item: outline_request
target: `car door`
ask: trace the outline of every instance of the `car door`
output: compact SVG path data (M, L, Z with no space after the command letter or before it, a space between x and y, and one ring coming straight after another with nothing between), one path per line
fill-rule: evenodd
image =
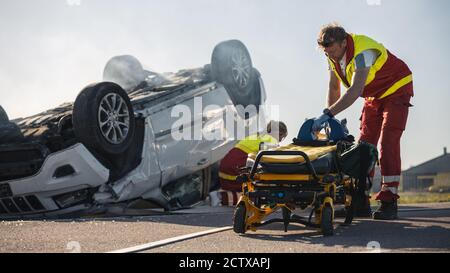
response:
M152 122L155 132L155 147L159 159L159 163L162 173L162 185L208 167L211 163L211 143L202 137L198 137L199 134L202 135L204 130L203 126L205 122L201 111L194 112L194 107L200 107L194 96L151 115ZM173 116L173 111L177 112L175 108L185 110L184 117ZM191 132L191 137L187 137L180 139L176 132ZM196 138L192 133L197 132Z

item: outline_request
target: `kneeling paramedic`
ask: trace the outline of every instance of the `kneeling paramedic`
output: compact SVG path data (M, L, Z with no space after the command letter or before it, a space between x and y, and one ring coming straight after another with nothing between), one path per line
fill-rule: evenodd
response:
M323 27L319 34L318 43L325 53L328 59L330 75L328 98L328 107L319 118L317 118L313 127L313 131L319 131L327 121L351 106L359 97L363 97L365 101L361 119L360 140L376 145L381 141L380 158L382 181L382 187L380 192L376 194L376 200L381 201L381 205L373 215L373 219L388 220L397 219L397 200L399 199L398 190L401 172L400 140L406 125L410 105L410 100L413 95L413 87L412 72L404 62L396 57L380 43L366 36L347 33L344 28L336 24L331 24ZM369 195L364 209L370 215ZM340 87L341 83L348 89L341 97Z
M236 179L240 172L241 168L246 167L247 159L249 154L255 154L259 152L261 143L275 144L276 145L284 139L288 135L287 126L282 122L271 121L267 126L266 132L261 134L250 136L238 143L224 158L220 163L219 172L219 177L221 188L219 192L219 197L223 206L235 206L239 200L240 194L242 191L242 184L237 182Z

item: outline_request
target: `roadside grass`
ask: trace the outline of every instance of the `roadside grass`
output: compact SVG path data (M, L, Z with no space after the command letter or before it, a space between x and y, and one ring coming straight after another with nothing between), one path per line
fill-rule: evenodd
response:
M400 195L399 204L410 204L431 203L435 203L450 202L450 193L438 193L418 192L400 192L399 195ZM372 205L377 205L378 203L377 201L372 199L371 202Z
M403 192L405 193L400 193L401 198L400 199L400 204L406 204L425 203L433 203L450 202L450 193L431 193L423 192L425 193L409 192Z

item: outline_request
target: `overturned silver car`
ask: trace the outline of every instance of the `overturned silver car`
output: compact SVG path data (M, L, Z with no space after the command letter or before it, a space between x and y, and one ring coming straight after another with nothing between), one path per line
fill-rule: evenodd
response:
M103 82L91 85L82 90L75 101L30 117L10 121L5 111L0 107L0 218L61 215L77 211L93 210L113 204L118 204L144 199L168 210L185 207L205 198L209 193L211 182L212 166L223 158L236 142L236 138L226 133L223 124L225 110L234 112L234 122L246 124L249 128L256 128L250 124L257 122L257 116L243 112L236 106L263 105L266 97L260 74L253 66L248 50L240 41L232 40L218 44L212 55L212 62L202 68L185 70L174 73L160 74L144 70L138 60L130 56L118 56L109 61L105 69ZM179 117L173 115L173 108L181 105L186 109L194 110L198 98L202 98L203 106L215 105L199 115L193 115L181 123ZM174 130L185 131L199 126L202 133L220 134L224 138L177 139L173 137Z

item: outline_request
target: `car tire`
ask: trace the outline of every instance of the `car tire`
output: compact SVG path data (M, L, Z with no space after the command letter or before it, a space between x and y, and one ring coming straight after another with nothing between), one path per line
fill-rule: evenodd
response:
M6 112L2 107L0 104L0 125L3 124L5 124L9 122L9 120L8 116Z
M259 110L259 105L261 101L261 90L259 82L259 73L253 67L251 57L247 48L241 41L235 40L230 40L218 44L213 51L211 65L211 73L213 80L217 81L225 86L231 99L235 105L242 105L244 108L250 105L255 105Z
M234 213L233 222L233 229L235 233L240 234L245 234L246 232L246 223L247 215L246 207L244 203L240 203L236 208Z
M18 125L12 122L6 122L4 123L0 123L0 145L5 144L22 142L24 138L24 137Z
M105 155L115 155L120 154L126 151L132 143L135 131L135 121L134 112L129 98L125 91L117 84L110 82L105 82L89 86L80 92L75 102L73 112L73 122L74 132L77 139L87 147Z

